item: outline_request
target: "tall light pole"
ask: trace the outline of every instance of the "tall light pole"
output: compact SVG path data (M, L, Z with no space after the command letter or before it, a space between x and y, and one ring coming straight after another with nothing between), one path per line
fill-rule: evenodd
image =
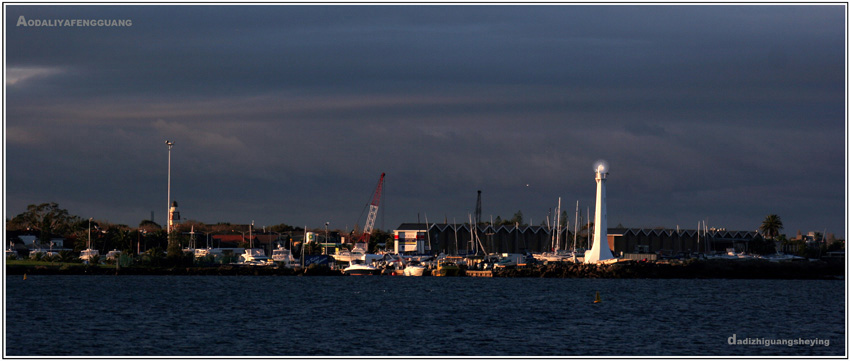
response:
M331 243L329 241L329 234L328 230L329 222L326 222L325 224L326 236L325 243L327 244ZM326 254L327 249L326 248L323 250L323 254Z
M171 157L171 150L174 143L166 139L165 143L168 148L168 173L167 179L168 183L167 190L167 196L168 198L166 216L167 214L167 236L170 244L171 238L171 211L170 188L170 179Z
M88 239L87 248L90 249L92 248L90 246L91 242L91 234L90 230L91 228L91 224L92 218L90 217L88 224Z

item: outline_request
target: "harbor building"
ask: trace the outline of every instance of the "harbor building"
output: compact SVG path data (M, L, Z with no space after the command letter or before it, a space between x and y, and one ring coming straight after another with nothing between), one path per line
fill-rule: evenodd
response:
M404 223L392 232L397 246L403 244L403 252L424 253L435 253L458 254L462 255L471 253L483 246L483 251L487 253L521 253L525 251L536 252L547 250L551 244L549 231L546 227L538 226L500 226L480 225L471 228L468 224L442 224ZM472 235L477 235L480 242L474 240ZM562 236L566 236L569 232L564 231Z
M428 253L430 248L426 241L426 236L428 233L427 225L423 223L406 223L401 225L393 231L394 246L393 251L396 253Z
M467 224L444 224L402 223L393 233L397 245L402 238L405 243L402 253L430 253L463 254L472 253L476 249L472 241L472 235L476 230L486 253L514 253L551 251L551 230L544 226L499 226L481 225L472 228ZM608 247L616 257L624 253L654 253L675 254L681 252L697 252L701 253L724 252L728 247L740 252L749 251L749 243L761 235L754 231L730 231L719 229L704 231L661 228L607 228ZM581 231L576 239L572 230L562 230L560 249L572 249L575 239L576 249L589 249L585 231Z
M754 231L739 231L711 230L702 232L695 230L681 230L661 228L650 229L642 228L608 228L608 235L609 244L613 250L614 254L629 253L655 253L659 252L666 253L692 252L703 253L724 252L729 248L734 248L738 252L744 252L749 250L749 243L761 235Z

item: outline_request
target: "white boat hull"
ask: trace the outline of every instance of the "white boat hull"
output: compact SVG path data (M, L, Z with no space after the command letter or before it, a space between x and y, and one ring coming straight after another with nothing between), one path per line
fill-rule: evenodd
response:
M425 273L426 268L421 266L409 266L405 268L403 272L404 276L423 276Z
M380 271L376 267L356 264L346 268L342 271L346 275L376 275Z

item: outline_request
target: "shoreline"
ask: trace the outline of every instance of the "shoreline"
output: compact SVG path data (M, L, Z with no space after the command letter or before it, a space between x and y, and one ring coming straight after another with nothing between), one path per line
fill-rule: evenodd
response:
M699 260L677 264L649 262L623 262L612 264L577 264L561 262L524 268L499 269L492 271L492 278L596 278L619 279L804 279L844 280L844 263L810 262L787 262L775 263L760 261L718 260ZM199 276L343 276L339 270L333 270L326 266L310 266L303 270L280 267L257 267L230 265L215 266L169 267L123 267L66 263L56 264L6 264L6 275L176 275ZM461 277L468 277L463 270Z

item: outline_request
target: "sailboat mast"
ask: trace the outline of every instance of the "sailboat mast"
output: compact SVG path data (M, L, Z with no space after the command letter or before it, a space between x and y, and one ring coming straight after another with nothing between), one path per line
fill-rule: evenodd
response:
M425 213L426 229L426 234L427 240L428 248L429 252L431 248L430 239L430 232L429 234L430 227L428 222L427 213Z
M470 227L469 226L470 237L469 244L470 242L470 247L473 252L473 254L477 254L477 249L474 240L475 237L472 226L472 218L471 214L468 214L469 223Z
M304 261L304 256L305 248L307 240L307 225L305 225L304 230L304 236L301 247L301 262L302 270L305 266Z
M700 248L700 229L701 225L699 221L698 223L697 232L697 252L699 252Z
M477 233L478 233L477 225L478 224L474 225L474 234L471 229L471 233L473 234L473 245L480 247L481 251L486 255L487 254L486 250L484 246L481 242L480 238ZM472 223L472 217L470 214L470 223ZM477 254L477 249L476 247L476 253L474 254Z
M577 227L579 220L579 202L577 199L576 206L576 213L574 231L574 235L573 252L575 252L576 248L577 238L578 230L577 232Z
M589 208L588 206L587 211L587 218L588 216L587 223L588 221L587 228L587 249L590 249L591 247L591 225Z
M454 230L455 246L455 255L458 255L458 244L457 231L457 227L456 218L453 218L454 224Z
M555 239L556 241L555 252L557 252L560 248L560 233L561 227L560 223L561 201L561 197L559 197L558 201L558 205L556 215L556 231L557 231Z
M554 249L555 236L553 231L552 233L552 228L550 224L551 208L550 209L548 215L547 213L546 221L547 231L551 232L550 233L550 250Z

